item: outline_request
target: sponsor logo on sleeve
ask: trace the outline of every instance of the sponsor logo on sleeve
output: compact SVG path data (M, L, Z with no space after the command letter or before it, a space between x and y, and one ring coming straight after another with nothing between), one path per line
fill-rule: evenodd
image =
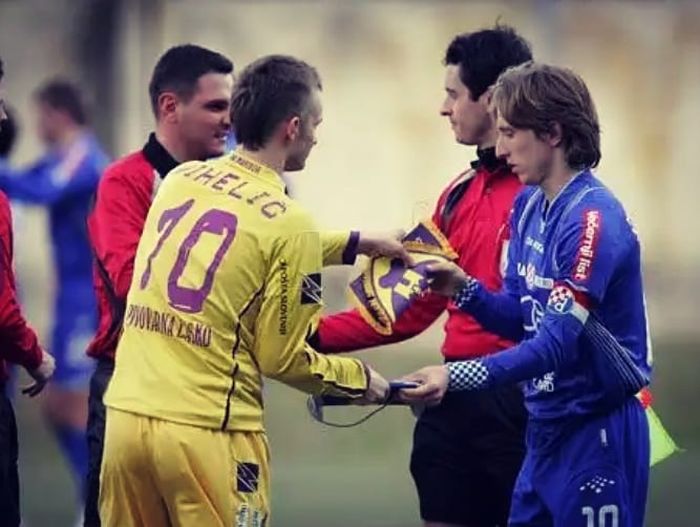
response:
M288 264L286 260L282 259L280 262L280 290L279 313L279 324L278 331L279 335L283 336L287 334L288 324L288 312L289 306L288 302L289 279Z
M539 392L545 392L550 393L554 391L555 387L555 372L548 372L540 378L536 378L532 380L532 389Z
M532 263L528 263L525 272L525 280L527 289L532 290L534 289L535 284L536 272L535 267Z
M584 229L580 244L578 249L574 266L574 280L581 282L587 281L590 276L591 269L595 256L596 248L600 232L602 220L601 214L599 210L588 210L584 212Z
M538 331L545 313L543 306L539 301L530 295L526 295L522 297L521 302L525 313L524 328L528 333L533 333Z
M321 273L312 273L307 275L302 275L301 300L301 304L322 304L322 298Z

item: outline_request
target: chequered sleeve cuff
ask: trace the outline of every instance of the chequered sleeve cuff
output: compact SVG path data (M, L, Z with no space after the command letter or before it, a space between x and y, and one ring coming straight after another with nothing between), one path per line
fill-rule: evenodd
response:
M489 373L487 367L479 360L468 360L448 363L449 378L448 387L448 391L477 390L486 388L489 380Z
M468 311L469 303L472 301L476 294L480 285L478 280L471 276L467 275L466 281L464 285L453 297L453 301L460 311Z

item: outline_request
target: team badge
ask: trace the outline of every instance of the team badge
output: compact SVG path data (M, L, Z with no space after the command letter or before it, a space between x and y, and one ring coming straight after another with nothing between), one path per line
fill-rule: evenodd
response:
M236 475L237 487L238 492L247 493L252 493L258 491L259 477L259 464L242 462L237 464L237 471Z
M413 268L407 268L402 260L383 257L371 257L365 270L349 286L349 293L364 320L382 335L391 335L393 331L392 325L410 305L429 288L428 269L431 264L456 260L457 255L441 232L429 219L420 223L402 239L403 245L411 254L415 262Z
M565 314L571 312L575 302L575 297L573 291L569 288L565 286L557 286L552 291L548 300L547 307L549 310L559 314Z
M301 297L301 304L322 304L322 298L321 273L313 273L302 276Z

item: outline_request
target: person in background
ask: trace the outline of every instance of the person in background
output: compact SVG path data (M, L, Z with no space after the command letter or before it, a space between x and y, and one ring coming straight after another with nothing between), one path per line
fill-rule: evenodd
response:
M0 187L13 201L45 207L48 213L55 280L51 349L56 358L56 370L52 384L47 389L43 403L44 413L73 475L82 509L85 494L84 483L87 472L87 447L85 438L88 386L93 365L83 354L97 327L97 307L92 285L92 257L85 225L90 206L102 172L107 163L107 157L90 129L88 114L81 90L73 82L55 78L39 87L33 97L37 118L37 133L47 152L27 168L13 169L6 166L0 172Z
M33 379L33 383L23 389L23 393L34 396L40 393L53 373L55 366L54 358L41 348L36 334L27 323L23 315L17 298L13 270L13 233L10 206L5 194L0 191L0 524L4 527L17 527L21 524L18 466L18 439L16 423L13 408L7 393L7 364L17 364L23 366ZM0 57L0 143L12 143L9 139L3 135L3 124L6 118L3 84L4 68Z

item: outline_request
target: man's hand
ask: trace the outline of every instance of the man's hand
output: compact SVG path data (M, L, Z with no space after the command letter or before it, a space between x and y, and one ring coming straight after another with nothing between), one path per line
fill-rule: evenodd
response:
M405 376L402 380L420 383L418 388L407 388L400 390L398 395L401 400L410 404L419 403L423 403L429 406L439 405L447 390L449 379L449 374L447 366L442 365L440 366L429 366L421 369L409 375Z
M384 233L360 233L357 249L358 254L362 254L370 257L377 256L385 256L391 258L399 258L409 267L415 265L415 262L401 242L406 232L398 230Z
M42 391L46 384L53 374L55 369L55 361L52 355L42 350L42 360L39 366L33 370L27 370L30 376L34 379L33 383L23 388L22 393L32 397L36 396Z
M443 263L436 263L427 267L426 272L429 282L430 289L434 292L448 297L452 297L463 288L467 281L467 275L459 266L452 262L447 262Z
M385 402L389 395L389 383L384 377L370 367L365 365L368 377L368 387L364 395L360 399L354 400L355 404L380 404Z

